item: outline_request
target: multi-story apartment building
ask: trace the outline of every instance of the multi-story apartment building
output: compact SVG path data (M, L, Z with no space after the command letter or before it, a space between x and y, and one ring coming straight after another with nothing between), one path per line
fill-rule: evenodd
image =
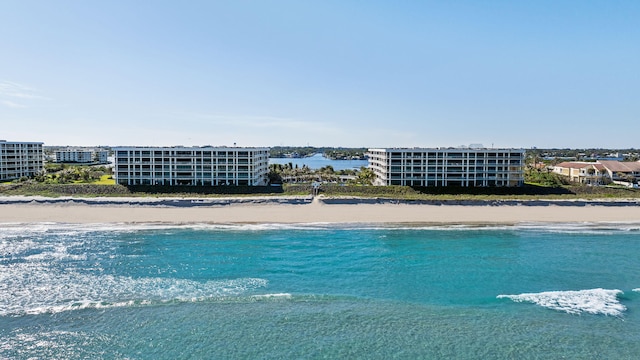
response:
M55 152L55 158L57 163L93 163L93 155L92 151L78 150L61 150Z
M269 148L216 147L206 146L204 147L119 147L113 148L115 157L114 172L117 183L125 185L247 185L255 186L267 184Z
M368 153L369 161L369 168L376 174L375 185L429 186L429 187L450 186L477 187L502 186L522 186L524 182L524 150L512 149L456 148L383 148L381 149L369 149Z
M84 149L66 149L62 150L55 151L55 156L56 162L61 163L69 163L92 164L96 163L100 164L104 164L108 163L108 150Z
M0 140L0 181L17 179L26 176L32 176L43 170L43 143L39 142L9 142L4 140Z
M109 163L108 159L109 153L109 151L105 150L94 150L94 155L93 153L94 161L100 164L105 164Z

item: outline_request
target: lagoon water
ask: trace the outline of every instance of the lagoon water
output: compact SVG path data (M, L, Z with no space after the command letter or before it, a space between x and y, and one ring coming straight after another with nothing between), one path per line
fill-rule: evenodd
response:
M418 358L499 359L636 359L640 353L640 226L631 224L588 225L525 225L498 227L412 227L315 224L218 226L2 224L0 234L0 359L114 359L287 358L414 359Z
M323 154L314 154L313 156L301 158L269 158L269 164L286 164L291 163L295 167L296 165L301 168L305 165L313 170L319 169L329 165L333 167L335 171L351 169L360 169L363 165L365 168L368 164L368 160L332 160L323 156Z

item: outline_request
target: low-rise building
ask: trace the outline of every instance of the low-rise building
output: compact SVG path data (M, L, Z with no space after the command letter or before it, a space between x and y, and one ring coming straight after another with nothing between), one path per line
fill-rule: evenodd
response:
M0 140L0 181L18 179L22 177L30 177L35 175L39 172L43 171L43 142L9 142L4 140Z
M394 185L440 187L445 186L480 187L501 186L522 186L524 182L524 159L525 151L520 149L453 148L382 148L368 150L369 168L377 175L373 185Z
M612 180L621 180L636 179L640 179L640 162L627 162L607 160L601 160L598 162L603 165Z
M563 162L553 166L553 172L564 176L568 177L570 181L585 184L599 185L611 182L618 182L635 183L640 177L640 162L624 162L613 160L599 160L595 162Z
M254 186L267 185L269 148L213 147L209 146L201 147L178 147L113 147L115 162L114 174L117 183L125 185L206 185L212 186L221 185L249 185Z
M604 165L599 162L563 162L553 166L553 172L564 176L568 177L571 182L576 182L584 184L599 185L607 183L610 178Z

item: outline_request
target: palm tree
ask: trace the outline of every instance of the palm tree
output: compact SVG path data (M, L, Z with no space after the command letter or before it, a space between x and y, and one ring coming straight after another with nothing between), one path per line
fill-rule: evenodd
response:
M355 180L356 184L368 185L372 185L376 177L375 173L370 169L366 167L362 166L359 171Z

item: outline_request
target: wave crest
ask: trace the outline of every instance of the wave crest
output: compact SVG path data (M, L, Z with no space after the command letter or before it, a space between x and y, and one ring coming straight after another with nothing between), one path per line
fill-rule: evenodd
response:
M446 231L526 231L579 234L595 234L599 235L632 232L640 232L640 222L595 222L573 223L543 223L525 222L510 224L423 224L419 223L411 224L375 223L336 223L316 222L291 224L285 223L230 224L210 223L109 223L81 224L41 222L39 223L4 223L0 232L0 240L6 240L14 238L22 238L26 236L59 235L67 235L82 234L92 232L112 232L128 233L140 231L167 231L184 229L206 231L276 231L287 230L320 231L341 229L352 230L406 230L423 231L427 230Z
M594 289L574 291L555 291L535 293L525 293L517 295L498 295L497 299L507 298L517 302L529 302L551 309L565 312L571 314L580 314L584 313L597 314L601 314L611 316L620 316L627 308L618 301L618 295L624 293L620 290L614 289L599 289Z

